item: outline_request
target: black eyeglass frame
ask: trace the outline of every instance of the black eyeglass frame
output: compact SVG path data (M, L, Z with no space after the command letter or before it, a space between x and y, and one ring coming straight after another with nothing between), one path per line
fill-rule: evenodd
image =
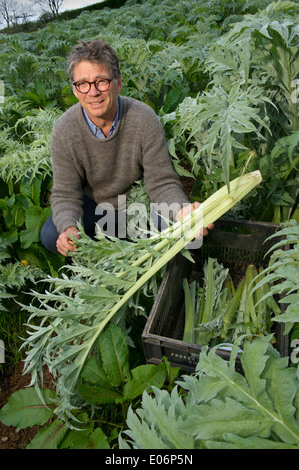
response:
M73 85L79 93L85 94L89 93L92 84L94 85L97 91L102 92L108 91L110 89L111 83L112 82L114 78L108 79L109 78L104 78L102 79L98 79L94 81L90 82L86 80L80 80L76 82L73 82ZM107 88L104 90L99 90L96 85L97 81L98 83L100 81L107 81L108 83ZM89 89L86 91L80 91L77 87L78 83L81 83L88 83L89 85Z

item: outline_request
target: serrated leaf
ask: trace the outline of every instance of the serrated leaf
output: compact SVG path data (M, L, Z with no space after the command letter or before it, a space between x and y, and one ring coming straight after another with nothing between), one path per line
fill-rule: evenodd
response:
M193 415L188 417L179 427L179 430L190 433L196 439L221 439L228 429L233 433L244 437L251 435L257 435L261 437L268 437L271 428L272 420L268 417L264 416L260 411L252 409L242 404L236 400L227 398L223 400L213 399L207 404L197 405L193 410Z
M163 444L167 446L170 449L176 448L179 449L190 449L194 448L194 440L191 436L184 432L177 432L186 412L184 404L181 398L178 394L176 387L169 396L165 390L154 389L155 396L153 397L144 391L142 398L142 404L143 408L136 411L140 418L154 429L161 437Z
M149 426L146 422L140 421L136 415L130 407L128 411L127 417L127 421L128 430L124 431L128 436L134 440L134 447L140 449L168 449L167 445L163 443L161 437L155 432L153 428ZM121 449L128 448L125 441L119 440L120 447Z
M241 357L242 365L245 375L249 385L252 396L258 400L266 405L271 407L271 403L269 398L266 392L266 380L260 377L265 368L268 358L266 355L266 353L268 346L268 341L256 341L252 343L246 341L244 344L244 352Z
M240 374L235 371L233 367L228 367L227 363L216 353L216 348L211 349L208 354L208 350L204 347L199 357L199 361L196 368L197 372L203 373L203 381L199 381L198 386L204 395L206 401L215 396L215 392L226 394L231 393L235 399L243 400L247 400L247 397L250 397L249 388L245 378ZM207 388L205 391L205 381L209 382Z
M273 430L280 438L284 442L291 444L299 444L299 423L295 417L296 409L294 405L295 397L298 391L298 380L296 380L296 370L291 367L287 368L288 360L287 357L276 360L277 361L272 360L268 370L266 377L271 380L271 388L268 389L268 393L273 403L274 408L278 416L274 421L273 426Z
M207 441L205 444L208 449L240 449L244 450L249 449L298 449L298 446L290 445L282 442L276 441L269 439L264 439L256 436L243 438L230 433L222 435L225 441Z
M93 301L93 302L97 300L102 301L102 299L106 299L108 300L113 298L119 298L119 296L106 288L98 285L97 285L87 289L82 289L80 293L81 298L88 301Z
M204 386L207 380L213 389L213 380L216 386L215 391L219 398L210 400L207 404L200 404L192 410L197 413L186 420L183 425L184 429L192 430L193 435L198 438L211 432L209 439L221 439L221 422L227 420L226 430L244 437L248 435L259 435L259 437L265 437L273 431L286 443L295 444L299 443L299 426L295 416L296 409L294 402L298 387L295 370L287 367L287 358L280 358L278 353L269 342L271 337L266 337L245 344L241 359L245 366L244 370L245 376L240 379L241 375L237 373L233 376L229 375L223 367L219 367L220 360L225 364L224 360L216 357L212 350L208 355L213 360L208 362L206 357L201 357L199 363L199 370L203 371L210 377L202 376L199 381L199 390L205 390ZM242 428L240 421L247 421L247 430ZM205 397L197 393L197 396L201 402ZM231 400L236 401L235 406L230 406ZM195 387L189 382L188 388ZM259 421L254 425L255 418ZM217 412L219 416L219 423L217 419ZM227 425L230 419L232 424ZM226 432L223 426L222 433ZM223 396L223 400L218 399Z

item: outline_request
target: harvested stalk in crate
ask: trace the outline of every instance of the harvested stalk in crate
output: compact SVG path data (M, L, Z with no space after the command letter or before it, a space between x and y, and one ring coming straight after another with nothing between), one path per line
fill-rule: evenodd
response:
M224 339L226 338L228 334L228 330L231 324L236 312L236 310L240 302L241 297L244 287L245 282L245 278L243 278L235 290L228 302L223 315L223 329L221 333L221 338Z
M264 299L265 291L269 291L269 286L264 283L265 290L257 284L262 274L253 264L248 265L244 276L236 286L232 283L232 279L228 269L224 269L223 265L218 263L216 259L209 257L204 266L203 286L197 284L197 294L195 290L195 281L192 282L192 290L185 278L184 283L185 300L188 311L183 340L196 344L213 346L222 342L232 342L239 341L242 336L250 339L255 335L268 335L271 331L271 314L275 312ZM275 299L271 297L271 306L277 306ZM193 333L191 324L193 318ZM200 306L196 312L196 305ZM197 296L199 301L194 302ZM194 301L190 302L191 296Z
M227 296L227 287L223 288L223 284L227 278L228 273L228 269L224 269L223 265L218 263L216 259L209 257L204 266L204 274L203 295L201 299L203 312L202 317L197 319L197 324L195 327L196 333L195 335L197 344L204 344L208 343L211 333L214 334L214 330L219 326L219 317L218 312L221 312Z
M194 336L193 331L195 310L197 285L196 281L194 281L189 285L187 279L185 279L183 285L184 290L185 294L185 327L183 340L191 343L194 341L193 336Z
M205 277L205 306L203 318L201 323L206 323L213 318L213 309L218 310L221 299L221 294L224 282L227 277L228 269L225 270L222 265L219 264L216 259L210 257L204 267Z
M249 317L249 322L251 322L253 326L253 330L252 332L254 333L259 331L262 325L260 320L257 316L253 295L251 295L251 286L253 285L254 281L254 280L258 274L257 268L252 264L250 264L247 268L245 276L247 284L248 294L248 301L247 308L249 312L250 318Z
M151 311L142 336L146 358L149 363L156 364L160 363L164 356L168 358L174 366L179 367L187 373L196 371L196 366L202 351L202 345L182 341L184 325L184 292L181 287L186 276L189 282L195 279L200 282L199 293L201 297L203 263L209 256L215 258L229 268L236 287L245 274L247 265L252 262L257 267L262 266L264 274L269 280L271 291L282 310L283 314L274 316L271 310L267 306L267 314L264 318L264 323L268 322L267 329L271 334L276 350L284 357L289 355L290 336L285 328L285 305L281 287L283 281L279 282L278 274L273 269L271 264L272 258L268 262L268 255L271 251L271 236L281 236L276 224L242 220L231 220L226 218L219 221L209 236L205 238L202 249L195 253L192 264L185 256L177 256L169 266L163 278L158 297ZM230 345L225 345L226 341L221 337L221 347L218 343L216 353L227 362L234 359L235 349L232 356ZM291 253L280 253L279 266L293 260L293 256L298 253L292 248ZM231 338L236 318L228 326L228 332ZM242 370L239 354L236 355L236 368ZM202 308L201 298L196 298L196 305L198 309ZM297 315L294 311L294 304L289 304L293 309L288 315ZM239 347L243 350L243 345L239 337ZM273 257L276 265L277 254ZM251 291L254 295L255 286ZM276 299L276 294L282 299ZM225 288L228 282L224 282ZM273 322L271 327L269 320ZM257 311L259 306L255 305Z

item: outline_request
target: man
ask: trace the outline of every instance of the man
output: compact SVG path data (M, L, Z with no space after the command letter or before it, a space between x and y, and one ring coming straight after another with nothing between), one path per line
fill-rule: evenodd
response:
M81 42L71 50L68 60L68 73L73 87L73 91L79 102L67 110L54 124L51 142L51 150L53 169L53 185L51 199L52 216L46 223L41 232L41 241L50 251L57 251L66 256L67 252L77 249L71 242L72 237L79 238L77 224L80 219L86 232L92 236L95 229L97 206L104 203L114 208L117 213L123 209L118 206L119 196L127 194L134 182L144 178L147 191L152 202L170 204L177 203L182 207L188 205L180 213L181 217L195 208L190 204L184 192L178 176L173 169L169 156L165 136L161 125L154 111L148 106L136 100L118 95L122 88L122 83L118 57L113 48L102 40L96 39L88 42Z

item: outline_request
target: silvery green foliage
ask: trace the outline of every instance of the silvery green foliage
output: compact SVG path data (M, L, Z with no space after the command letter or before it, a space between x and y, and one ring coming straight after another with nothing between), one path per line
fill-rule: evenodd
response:
M194 98L188 97L177 107L176 114L177 122L175 126L175 133L188 134L188 140L195 146L194 167L201 158L206 167L206 171L211 172L215 165L223 169L223 182L228 183L230 176L230 168L234 163L234 153L248 150L247 146L238 136L252 133L262 140L261 129L267 129L271 133L266 120L261 118L259 106L263 107L268 100L264 93L262 88L257 88L254 84L243 91L244 79L235 80L229 91L220 84L215 85L212 90L200 93Z
M24 260L20 262L15 261L13 262L9 250L10 242L0 237L0 312L9 311L2 303L4 300L16 298L18 292L24 289L27 283L31 283L33 284L44 276L44 272L39 267L30 265Z
M299 308L299 221L291 220L281 225L280 229L268 239L282 238L271 247L271 256L268 267L264 271L265 277L259 281L254 290L268 282L270 285L270 292L263 297L261 301L271 295L277 295L280 297L279 304L285 304L286 308L282 314L273 317L273 321L286 323L286 333L290 331L294 323L298 324L299 320L298 312Z
M171 148L180 145L191 148L188 158L193 166L193 171L196 176L201 170L217 175L217 169L221 170L222 181L228 183L230 174L238 165L241 156L242 166L250 164L256 152L259 158L271 152L275 141L298 130L298 103L296 87L299 70L298 49L298 5L291 2L274 2L254 15L246 15L238 22L233 24L229 31L213 41L203 62L205 70L210 74L210 81L207 88L198 92L197 96L187 95L174 112L162 118L166 122L173 122L173 134Z
M282 448L299 449L299 371L292 367L288 367L288 358L280 356L271 344L270 336L257 339L252 342L246 341L241 358L244 375L236 371L234 365L235 350L228 365L213 349L209 352L205 347L200 356L196 373L188 376L177 384L187 392L179 397L177 388L170 395L165 391L156 390L153 397L144 392L141 407L134 412L129 410L127 422L129 428L119 439L121 448L188 448L188 439L192 438L194 448L243 448ZM149 447L151 442L158 447ZM173 428L177 431L173 437ZM129 439L123 439L126 433Z
M17 182L28 176L32 182L39 174L43 177L52 176L52 170L49 144L53 123L59 116L62 113L56 109L48 109L40 110L35 113L30 114L26 108L20 104L12 104L10 109L10 104L8 99L7 108L0 109L0 117L11 110L21 115L14 127L14 132L18 133L18 128L22 127L23 137L14 139L10 138L10 133L11 129L7 128L1 131L0 142L0 156L1 160L0 173L0 177L6 182Z
M58 398L56 413L58 417L71 418L73 409L81 405L76 389L77 382L83 367L94 348L97 340L107 324L112 320L121 325L129 308L143 314L139 299L140 295L156 295L158 287L156 273L162 273L166 254L166 262L172 247L177 240L170 237L163 239L139 239L132 241L117 239L110 240L100 236L98 241L93 241L81 231L81 238L78 242L78 250L72 257L72 261L68 267L69 275L63 274L61 278L48 277L49 290L43 293L33 292L34 300L29 306L23 307L31 313L28 323L28 335L23 344L27 354L25 361L25 372L32 374L31 385L42 386L42 365L46 364L57 383L56 389Z
M188 411L183 400L179 395L177 387L170 394L165 390L161 391L155 387L153 396L145 392L142 397L142 407L135 412L129 407L127 418L127 422L128 430L124 432L130 439L127 443L121 435L119 436L120 448L130 448L130 445L138 449L194 449L194 438L184 432L180 432L179 429L188 415Z
M108 323L122 319L127 307L139 308L139 294L157 293L156 273L161 273L168 262L181 252L190 259L190 253L186 248L199 232L204 223L207 227L239 201L261 181L260 172L253 172L231 182L231 191L228 198L228 188L225 186L197 208L161 232L151 233L150 238L137 238L131 241L114 238L110 240L99 234L97 242L87 237L81 229L81 240L74 239L79 248L72 258L73 262L69 267L72 276L64 275L60 278L49 277L51 291L40 294L33 292L41 305L31 305L25 309L32 313L28 322L40 318L40 325L33 323L23 346L28 349L25 363L25 371L32 374L31 385L38 386L38 380L42 378L42 365L46 363L57 382L57 393L60 401L56 411L59 416L72 417L72 410L76 405L76 386L83 367L93 350L94 344Z

